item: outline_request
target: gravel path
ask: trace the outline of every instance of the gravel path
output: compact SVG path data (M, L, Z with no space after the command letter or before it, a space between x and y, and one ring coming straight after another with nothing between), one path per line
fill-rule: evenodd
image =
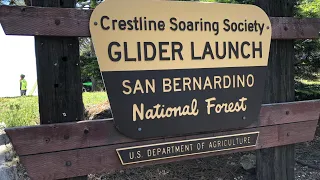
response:
M14 180L18 179L17 174L17 169L15 166L11 166L6 162L8 158L8 154L10 157L10 151L8 151L8 147L4 144L6 144L8 140L6 136L5 135L3 130L0 130L0 179L3 180Z

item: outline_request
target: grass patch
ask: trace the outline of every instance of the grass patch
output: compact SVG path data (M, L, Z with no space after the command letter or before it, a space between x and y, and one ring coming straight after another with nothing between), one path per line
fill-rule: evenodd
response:
M0 98L0 122L5 123L6 127L27 126L31 125L35 125L39 123L39 113L38 102L38 98L36 97L26 96L28 97L8 98Z
M35 125L39 124L40 120L39 121L39 117L38 96L27 96L25 97L4 98L0 98L0 122L5 124L7 128L8 127L12 127L25 126ZM83 99L85 107L91 106L93 105L102 103L108 100L106 92L97 92L91 93L86 91L83 95Z
M99 104L104 102L108 100L108 97L106 92L97 92L91 93L93 92L84 92L83 95L83 100L84 104L86 107Z
M295 88L295 98L297 101L308 100L316 99L320 99L320 77L318 76L319 78L314 80L296 79Z
M320 79L314 80L307 80L303 79L299 79L296 81L303 83L301 84L310 85L320 85Z

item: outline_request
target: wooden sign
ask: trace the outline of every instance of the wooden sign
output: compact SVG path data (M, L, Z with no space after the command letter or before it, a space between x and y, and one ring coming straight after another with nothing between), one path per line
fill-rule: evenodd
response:
M259 7L248 5L191 2L157 1L149 0L106 0L93 11L90 21L90 29L94 45L110 102L116 128L125 135L132 138L146 138L176 135L246 127L257 121L260 110L266 74L271 37L271 24L267 15Z
M100 68L105 80L115 119L73 122L75 118L68 116L62 120L67 123L44 124L35 126L7 128L5 130L16 153L31 179L62 179L103 172L110 173L118 170L206 157L244 151L249 151L310 141L314 138L319 118L320 100L264 104L260 111L259 122L252 124L248 127L220 132L211 132L215 130L223 130L233 127L242 127L259 119L254 115L255 108L259 108L270 40L269 38L270 30L269 22L262 11L254 6L211 3L181 2L133 1L116 0L103 2L94 12L90 24L94 42L98 55ZM0 21L6 34L21 35L50 36L64 40L63 36L89 36L87 19L91 14L91 10L83 10L68 8L59 8L0 6ZM273 39L285 40L318 38L320 19L298 19L291 17L269 17L273 22ZM198 115L191 118L186 113L183 119L178 116L150 118L152 111L148 111L143 120L139 119L141 115L136 115L137 120L133 121L132 109L134 104L149 107L154 103L160 103L167 107L192 102L193 98L197 100ZM236 86L221 83L218 77L212 81L205 81L207 77L211 78L220 74L223 78L227 79L233 74L254 75L254 83L250 86L243 87L241 80ZM217 108L220 102L236 101L240 97L246 97L246 111L223 111L227 108L232 109L235 105L221 105ZM131 137L138 138L173 135L171 134L202 132L196 134L145 139L138 141L132 138L124 137L119 131ZM138 79L142 83L130 87L133 93L123 94L129 89L121 83ZM142 86L146 79L156 81L155 91ZM203 100L216 97L216 104L207 106ZM205 78L201 86L190 83L200 77ZM60 51L60 55L74 55L68 48ZM39 47L37 51L52 45L51 41L40 43L44 47ZM151 26L139 25L145 16ZM171 79L171 84L162 85L163 77ZM139 28L155 27L153 20L157 22L156 30L144 30ZM278 81L275 86L286 86L288 82L282 85ZM185 85L177 84L180 77ZM192 77L189 84L186 77ZM210 21L218 22L211 26ZM118 127L119 132L114 128L114 124ZM273 87L278 90L284 87ZM274 73L280 73L278 68ZM193 90L193 85L199 89ZM237 28L231 33L230 29ZM114 79L115 84L109 83ZM73 60L77 56L70 56ZM169 88L164 91L162 87ZM171 57L170 61L165 57Z

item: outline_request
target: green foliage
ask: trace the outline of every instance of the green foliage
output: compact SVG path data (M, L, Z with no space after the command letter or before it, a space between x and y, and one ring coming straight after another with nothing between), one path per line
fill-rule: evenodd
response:
M100 70L98 65L97 58L95 57L84 56L80 56L80 63L81 71L81 75L85 77L93 77L97 79L101 79Z
M295 53L296 57L295 66L295 75L300 78L309 79L316 79L319 72L320 66L320 40L318 39L313 40L309 39L305 40L300 40L296 41L295 46ZM297 12L296 16L299 17L304 17L312 18L310 17L320 18L320 0L300 0L297 6Z
M98 4L102 2L102 0L77 0L77 2L78 6L83 7L88 6L92 9L94 9Z
M317 76L320 66L320 41L318 40L312 40L308 39L306 40L300 40L296 41L295 48L295 54L296 58L295 65L295 73L296 77L307 79L313 79L317 78Z
M298 12L297 16L300 17L320 17L320 0L301 0L298 5L297 10L298 8Z
M38 125L40 121L39 122L39 117L38 96L23 96L25 97L7 98L0 98L0 123L4 123L8 127L28 126L33 125ZM91 93L83 93L83 102L86 107L102 103L108 100L106 92L93 92Z
M91 8L95 8L98 4L96 0L91 0L90 2L90 6Z
M296 79L295 86L295 92L296 100L299 101L305 100L320 99L320 78L318 75L317 79L311 80L300 79Z
M80 56L80 64L82 81L86 80L84 79L89 79L91 80L92 78L96 80L97 88L102 89L104 88L104 85L102 80L101 73L99 67L98 62L96 57L92 57L84 55L82 56Z
M80 56L91 56L92 54L91 49L91 45L92 41L91 38L81 38L83 37L79 38L79 44Z

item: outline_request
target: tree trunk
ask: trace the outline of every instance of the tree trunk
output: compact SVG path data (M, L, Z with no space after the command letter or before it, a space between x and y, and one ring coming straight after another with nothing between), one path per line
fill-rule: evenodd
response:
M264 98L263 103L273 103L294 101L294 40L272 40L271 43L268 70ZM258 180L294 180L294 167L295 163L294 156L294 144L285 146L263 149L257 151L257 176ZM279 16L293 16L294 0L256 0L256 5L260 7L270 16L276 17Z
M91 77L92 87L92 92L93 92L97 91L97 82L95 78L93 77Z
M35 36L35 44L36 58L38 82L39 109L40 113L40 123L43 124L59 123L82 120L83 119L84 109L82 97L79 54L79 42L77 37L59 37ZM60 7L71 8L75 7L76 0L32 0L31 4L34 6L51 7ZM78 180L87 179L87 175L82 177L70 178L71 179ZM55 19L56 26L58 26L60 21L59 19Z
M31 6L31 0L24 0L25 5L27 6Z
M90 37L90 48L91 54L90 52L91 57L96 57L96 55L93 43L92 39Z

